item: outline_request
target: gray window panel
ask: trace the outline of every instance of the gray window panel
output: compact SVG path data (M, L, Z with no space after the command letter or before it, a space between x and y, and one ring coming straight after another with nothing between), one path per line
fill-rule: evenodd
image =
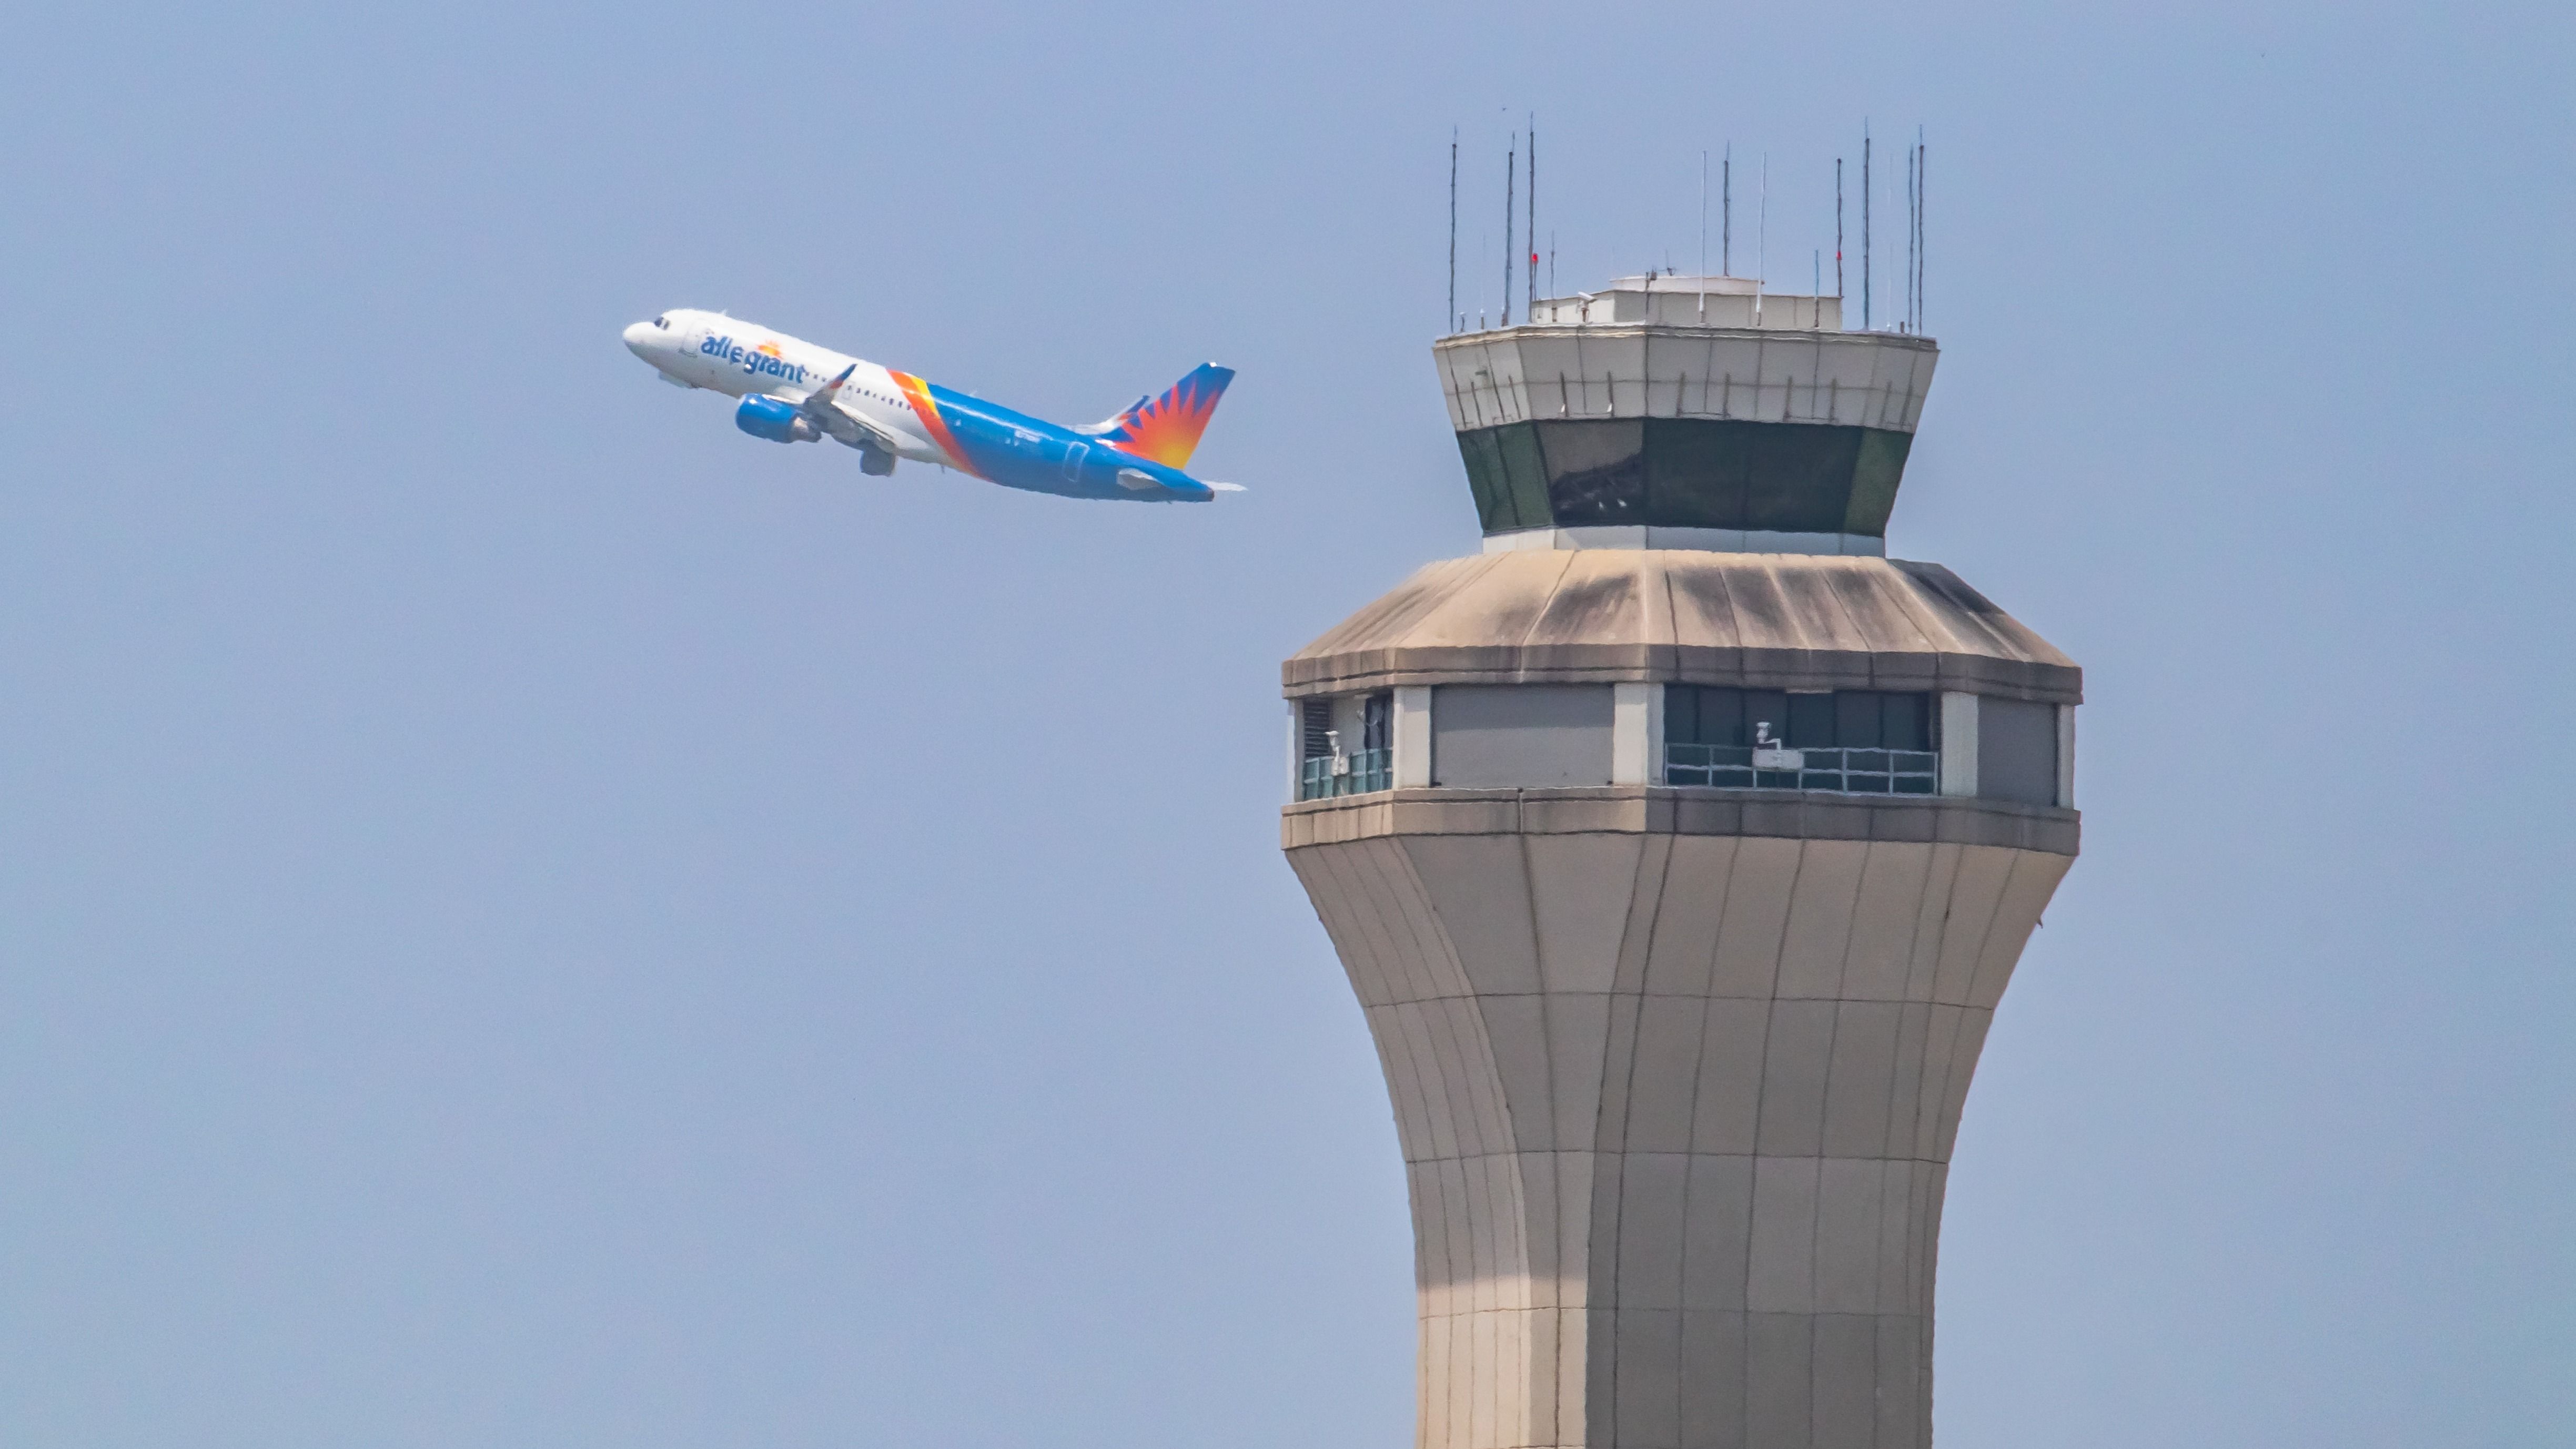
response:
M1844 747L1879 747L1886 743L1883 734L1883 695L1870 691L1840 691L1833 696L1836 710L1835 733L1831 743Z
M1695 744L1703 742L1702 701L1713 691L1684 685L1670 685L1665 688L1665 732L1668 742Z
M1645 474L1642 456L1645 434L1643 421L1584 421L1534 425L1546 461L1549 508L1559 526L1643 524Z
M1791 693L1787 700L1786 740L1791 746L1801 748L1827 748L1836 744L1836 699L1831 693ZM1775 736L1781 735L1781 726L1776 720L1772 725Z
M1780 690L1744 690L1741 694L1741 716L1734 738L1723 743L1751 745L1762 724L1769 724L1769 736L1776 740L1788 738L1790 714L1790 695Z
M1332 701L1325 697L1309 697L1300 701L1300 715L1302 755L1306 758L1326 757L1331 753L1328 733L1332 727L1331 715Z
M1506 424L1459 433L1461 451L1485 532L1534 527L1639 524L1883 535L1911 441L1907 434L1847 426L1694 418L1616 419L1567 418Z
M1853 467L1859 453L1861 429L1820 425L1737 422L1717 425L1734 430L1745 528L1756 529L1839 532L1847 517Z
M1497 429L1496 453L1511 491L1511 506L1521 528L1550 526L1546 471L1533 425L1524 424Z
M1878 429L1863 429L1843 532L1883 538L1910 447L1912 434Z
M1772 735L1803 748L1879 748L1920 752L1933 750L1931 696L1925 693L1851 690L1793 695L1778 691L1674 685L1666 686L1666 741L1673 745L1752 746L1757 723L1769 723Z
M1434 784L1462 788L1597 786L1609 784L1612 758L1612 688L1607 685L1532 685L1524 686L1439 686L1432 707Z
M1886 693L1881 696L1883 703L1882 742L1889 748L1916 751L1933 750L1931 696L1923 693Z
M1526 423L1460 432L1457 437L1478 510L1482 530L1487 534L1550 526L1554 521L1549 511L1546 474L1534 426Z
M1511 504L1508 480L1503 471L1496 442L1496 430L1482 429L1461 432L1456 435L1483 531L1488 534L1514 530L1523 526Z
M1392 694L1380 693L1367 696L1362 704L1363 722L1362 748L1366 750L1381 750L1390 748L1392 741Z
M2051 806L2056 805L2057 773L2057 731L2054 705L1990 698L1981 699L1978 712L1978 795L2030 805Z

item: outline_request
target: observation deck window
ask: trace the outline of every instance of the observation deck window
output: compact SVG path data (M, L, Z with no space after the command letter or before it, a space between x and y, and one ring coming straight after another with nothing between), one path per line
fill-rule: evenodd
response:
M1937 790L1933 697L1927 693L1851 690L1812 693L1674 685L1665 690L1665 779L1671 785L1808 790L1840 793L1931 795Z
M1393 786L1393 699L1389 693L1333 698L1310 697L1299 701L1299 759L1296 780L1296 798L1301 801L1384 791Z

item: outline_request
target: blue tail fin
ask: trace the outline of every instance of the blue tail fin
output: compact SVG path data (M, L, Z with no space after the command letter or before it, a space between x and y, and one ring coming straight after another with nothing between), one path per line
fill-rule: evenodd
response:
M1185 468L1234 372L1212 364L1202 364L1158 398L1144 399L1103 426L1099 435L1134 455L1175 468Z

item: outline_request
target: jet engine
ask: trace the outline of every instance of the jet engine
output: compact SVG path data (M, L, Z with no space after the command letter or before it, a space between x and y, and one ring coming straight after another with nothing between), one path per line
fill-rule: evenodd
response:
M736 425L742 431L756 437L782 443L814 441L823 435L815 424L794 405L776 398L755 394L743 398L736 412Z

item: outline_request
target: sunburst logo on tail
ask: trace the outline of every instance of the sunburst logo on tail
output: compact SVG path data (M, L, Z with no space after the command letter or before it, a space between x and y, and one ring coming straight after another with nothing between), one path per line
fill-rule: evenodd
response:
M1130 453L1175 469L1187 464L1234 372L1208 363L1196 369L1161 396L1140 403L1114 420L1101 436Z

